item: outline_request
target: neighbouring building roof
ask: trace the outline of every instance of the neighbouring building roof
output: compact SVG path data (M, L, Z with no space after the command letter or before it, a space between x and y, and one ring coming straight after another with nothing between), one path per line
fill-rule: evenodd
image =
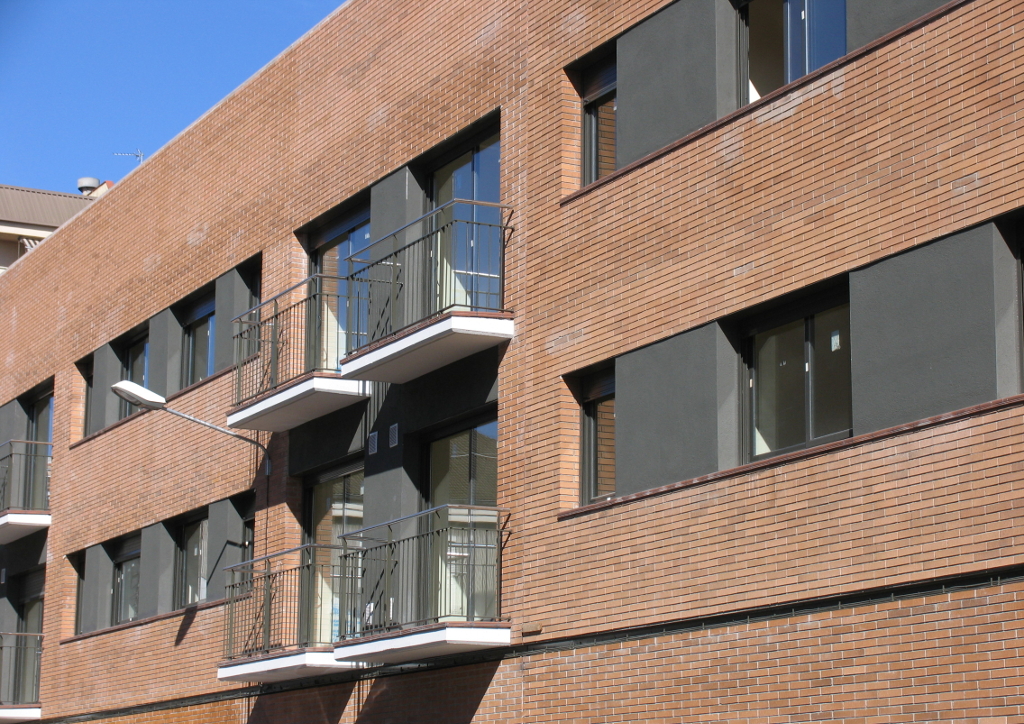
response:
M0 185L0 221L52 227L56 228L71 218L94 199L82 195L18 187L5 185Z

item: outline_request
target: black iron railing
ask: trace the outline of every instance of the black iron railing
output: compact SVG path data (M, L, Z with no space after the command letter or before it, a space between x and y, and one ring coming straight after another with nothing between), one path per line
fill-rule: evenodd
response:
M39 704L39 677L42 646L42 635L26 633L0 633L0 705L22 705Z
M348 272L345 276L313 275L236 318L235 351L236 368L235 404L242 403L314 371L338 371L341 358L377 340L447 311L503 311L504 250L510 229L511 209L496 204L458 200L447 203L347 258Z
M470 506L444 506L342 537L342 545L309 545L230 567L225 650L226 659L245 658L282 650L327 646L335 642L430 623L449 621L497 621L500 617L500 575L501 539L505 513L501 509Z
M52 443L12 440L0 445L0 510L49 510L49 484Z

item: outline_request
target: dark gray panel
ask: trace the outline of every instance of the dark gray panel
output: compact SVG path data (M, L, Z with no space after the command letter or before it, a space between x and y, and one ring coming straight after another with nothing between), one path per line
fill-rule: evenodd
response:
M31 534L4 546L6 557L7 576L19 575L25 572L46 564L47 538L47 530L42 530Z
M370 401L369 432L377 434L377 450L372 454L368 448L364 460L365 468L364 491L364 521L366 525L374 525L417 512L420 508L420 498L416 484L418 471L416 465L409 466L409 457L416 458L411 448L407 451L407 437L403 419L403 411L406 405L403 386L374 383L373 388L375 399ZM393 448L388 444L391 424L398 425L397 445Z
M113 573L113 562L102 544L87 548L85 556L85 577L80 601L81 609L79 616L80 632L85 633L110 626L111 616Z
M166 396L179 390L181 386L181 378L182 328L171 309L166 309L149 319L149 388L161 395Z
M893 257L850 274L852 391L854 435L877 430L995 399L999 393L999 368L1016 370L1016 360L999 360L999 355L1016 357L1018 344L996 346L997 315L994 260L1004 259L1000 275L1017 273L1006 243L994 224L987 224Z
M402 386L404 419L403 427L404 433L412 433L476 411L497 400L497 375L502 347L494 347L453 363L414 380Z
M177 558L177 547L173 533L161 522L142 529L141 538L139 596L139 617L143 618L171 611L175 608L174 588Z
M718 433L716 421L718 407L717 324L710 324L616 358L616 421L616 495L625 495L713 472L718 466Z
M740 354L741 341L727 333L716 323L715 336L716 340L717 410L718 460L717 469L721 471L741 464L742 428L740 396L742 392L741 382L742 362Z
M233 336L235 332L232 320L249 309L253 297L244 275L237 267L217 278L215 285L215 303L216 303L214 364L217 371L230 367L234 362L234 345Z
M394 232L422 215L427 209L427 197L425 189L409 167L404 167L371 186L371 238L376 241ZM420 235L419 228L409 230L403 236L404 242L411 241Z
M210 601L224 598L229 575L223 569L228 566L241 562L243 539L243 516L231 499L211 503L208 510L208 564L206 600Z
M115 422L119 419L119 398L111 391L111 385L120 380L122 375L122 366L121 361L113 347L108 343L94 352L93 389L90 412L90 430L98 431Z
M946 0L850 0L846 0L847 14L847 52L852 51L895 30L945 4Z
M0 444L15 439L23 439L27 436L28 418L25 410L18 400L13 400L0 407Z
M616 42L617 65L616 158L620 168L686 135L736 108L737 68L736 53L737 15L728 0L682 0L667 7L625 33Z
M358 403L306 423L289 431L288 462L290 475L300 475L315 469L339 463L347 457L363 448L365 435L363 423L366 416L367 404Z

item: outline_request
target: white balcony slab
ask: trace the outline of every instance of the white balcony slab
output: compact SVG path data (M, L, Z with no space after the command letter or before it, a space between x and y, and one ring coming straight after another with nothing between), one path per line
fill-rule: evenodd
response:
M459 625L394 636L375 638L362 642L356 641L335 646L334 655L339 661L356 662L371 664L396 664L413 662L436 657L494 648L508 647L511 643L511 629L506 627L478 627Z
M0 545L10 543L40 530L47 529L51 523L51 517L50 513L13 511L8 510L0 513ZM1 715L0 721L5 721Z
M505 318L452 315L426 327L348 360L342 360L341 377L352 380L365 380L394 383L404 383L463 358L510 340L514 334L514 320Z
M24 722L39 721L41 718L41 707L37 706L20 706L4 707L0 706L0 722Z
M320 377L314 376L284 388L235 411L227 416L227 425L232 428L276 432L287 431L309 421L364 400L369 396L368 387L362 382L332 377Z
M245 660L220 666L216 677L222 681L267 683L319 676L360 667L356 663L339 661L335 659L330 651L302 651L284 655L267 658Z

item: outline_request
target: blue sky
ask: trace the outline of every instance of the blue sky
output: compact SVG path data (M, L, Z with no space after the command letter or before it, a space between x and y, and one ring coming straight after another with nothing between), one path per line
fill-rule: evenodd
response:
M137 165L135 158L112 155L141 149L148 157L339 6L340 0L0 0L0 183L77 193L76 179L88 175L117 182Z

